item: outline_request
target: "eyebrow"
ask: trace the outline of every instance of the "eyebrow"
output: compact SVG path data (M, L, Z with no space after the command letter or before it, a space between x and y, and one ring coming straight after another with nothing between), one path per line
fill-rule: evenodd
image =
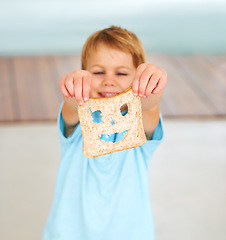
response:
M121 65L123 66L117 66L117 69L128 69L129 71L130 67L125 66ZM97 64L95 64L91 66L89 67L91 68L97 67L104 68L104 66Z
M102 68L104 67L98 64L95 64L90 66L91 68L95 67L99 67Z

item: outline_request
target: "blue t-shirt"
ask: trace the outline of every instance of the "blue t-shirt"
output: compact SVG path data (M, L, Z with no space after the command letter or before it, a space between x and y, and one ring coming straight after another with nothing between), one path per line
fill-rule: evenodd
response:
M94 158L86 158L83 153L82 149L83 139L80 124L77 125L73 133L66 139L64 135L64 124L60 109L58 120L58 126L61 145L61 162L59 167L54 199L49 217L43 233L43 240L148 240L156 239L152 214L149 188L148 167L150 158L162 140L163 136L162 120L161 117L159 123L154 132L152 140L148 140L142 146Z

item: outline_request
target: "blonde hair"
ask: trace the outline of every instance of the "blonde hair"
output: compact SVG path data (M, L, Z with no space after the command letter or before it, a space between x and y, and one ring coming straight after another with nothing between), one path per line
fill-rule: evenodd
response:
M134 66L137 68L140 64L145 62L145 52L142 43L134 33L122 28L114 26L112 26L99 31L98 31L91 35L86 41L83 47L81 57L81 66L83 70L86 70L87 64L87 62L90 56L97 48L98 44L102 43L111 48L123 51L124 52L128 52L132 55L133 61Z

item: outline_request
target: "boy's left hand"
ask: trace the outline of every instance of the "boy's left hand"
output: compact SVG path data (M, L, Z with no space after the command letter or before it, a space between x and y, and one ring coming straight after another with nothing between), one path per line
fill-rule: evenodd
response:
M157 94L161 92L165 87L167 80L167 75L165 70L158 67L152 64L146 64L144 63L139 65L136 71L136 74L133 83L132 87L134 95L139 95L139 96L147 98L150 94Z

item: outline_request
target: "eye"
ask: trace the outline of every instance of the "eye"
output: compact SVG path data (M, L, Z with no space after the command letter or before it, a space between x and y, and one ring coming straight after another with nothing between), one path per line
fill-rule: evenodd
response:
M127 76L127 74L126 73L118 72L117 75L120 76Z
M92 111L90 108L92 119L93 117L93 122L96 123L101 123L102 122L102 118L101 113L103 113L99 110L92 112Z
M128 112L128 105L126 103L124 104L120 107L120 109L122 116L125 116Z
M101 75L105 73L102 71L97 71L99 72L94 72L95 75Z

